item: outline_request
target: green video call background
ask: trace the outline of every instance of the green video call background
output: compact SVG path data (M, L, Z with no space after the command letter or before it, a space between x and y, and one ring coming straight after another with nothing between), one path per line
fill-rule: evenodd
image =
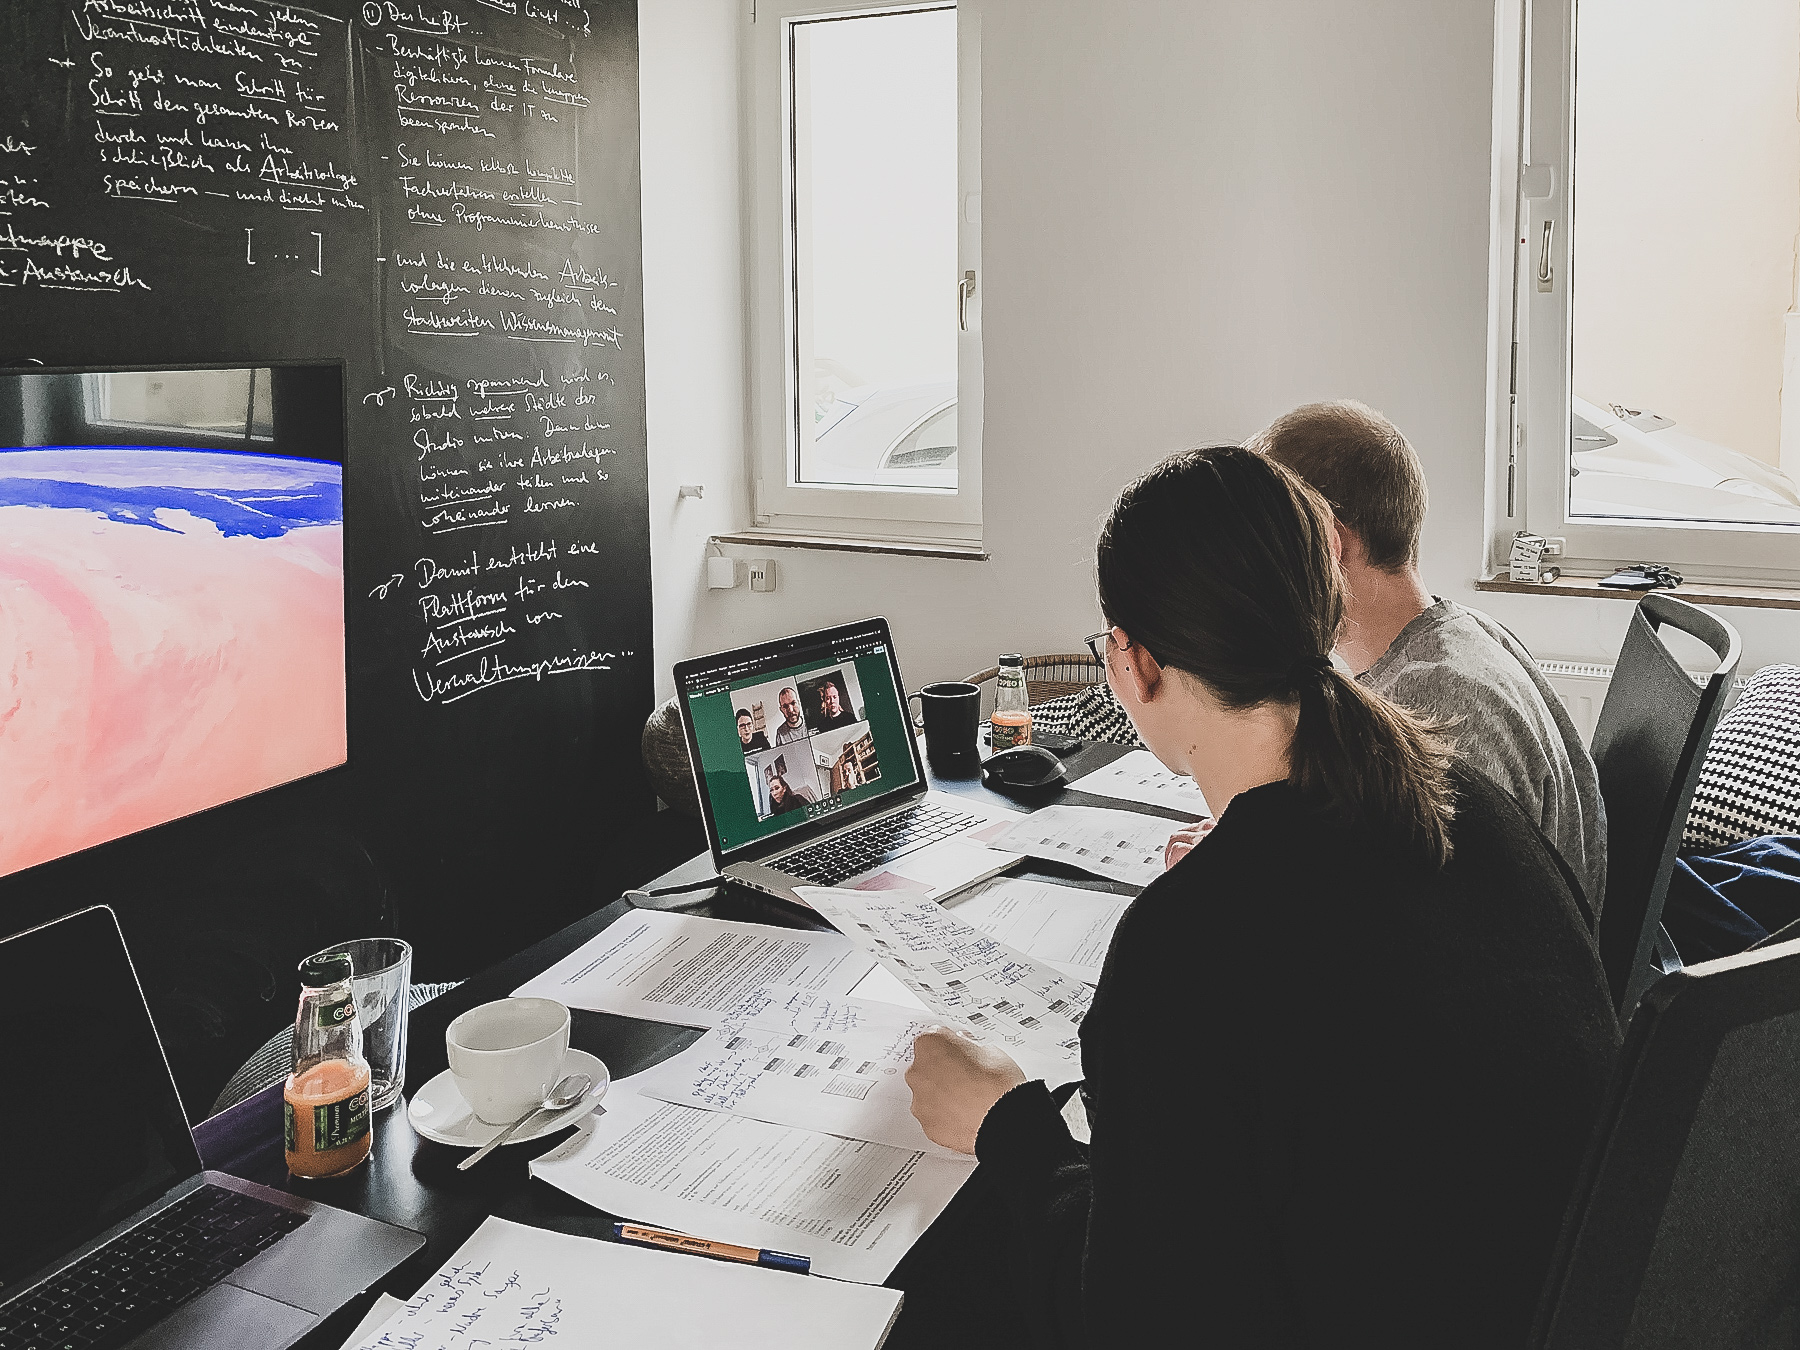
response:
M729 851L778 831L916 781L907 741L909 732L905 710L897 697L886 654L872 654L845 661L821 662L816 656L807 662L740 682L727 690L692 700L691 705L698 744L721 846ZM813 807L801 812L758 820L736 729L734 695L738 690L811 675L845 663L855 666L861 689L864 713L876 746L880 779L823 799L830 812Z

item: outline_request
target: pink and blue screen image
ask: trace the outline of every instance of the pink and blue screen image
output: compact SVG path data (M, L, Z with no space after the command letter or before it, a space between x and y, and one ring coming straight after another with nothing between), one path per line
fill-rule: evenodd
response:
M346 758L342 465L306 459L148 445L0 449L0 874L6 874L341 764Z

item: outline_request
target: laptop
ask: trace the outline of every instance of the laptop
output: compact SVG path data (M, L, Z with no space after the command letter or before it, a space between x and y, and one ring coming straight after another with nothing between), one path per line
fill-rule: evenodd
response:
M151 1350L277 1350L289 1346L426 1245L419 1234L203 1168L114 913L96 906L0 941L0 1025L6 1026L7 1102L0 1137L0 1345L9 1350Z
M874 618L679 663L674 672L680 710L713 861L723 877L800 905L795 886L838 886L915 890L939 897L999 874L1021 856L985 848L980 838L1017 819L1018 812L930 789L904 697L900 671L886 620Z

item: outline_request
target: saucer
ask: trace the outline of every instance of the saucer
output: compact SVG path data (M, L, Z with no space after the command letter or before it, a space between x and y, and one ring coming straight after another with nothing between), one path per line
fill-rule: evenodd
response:
M417 1133L433 1141L457 1147L478 1148L500 1134L504 1125L490 1125L478 1119L461 1095L450 1072L446 1070L429 1081L408 1101L408 1119ZM588 1073L596 1085L582 1101L562 1111L541 1113L511 1138L507 1146L536 1140L572 1124L593 1110L609 1089L610 1075L606 1065L594 1055L570 1048L557 1078L579 1073Z

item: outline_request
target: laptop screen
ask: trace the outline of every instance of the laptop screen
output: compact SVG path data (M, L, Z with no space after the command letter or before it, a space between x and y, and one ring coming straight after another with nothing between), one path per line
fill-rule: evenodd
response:
M0 1298L20 1278L50 1264L202 1169L187 1122L112 911L97 907L0 942L0 1019L11 1029L6 1048L7 1103L0 1115L0 1211Z
M837 811L916 786L921 778L885 620L873 620L677 665L676 676L711 822L722 855L817 822Z

